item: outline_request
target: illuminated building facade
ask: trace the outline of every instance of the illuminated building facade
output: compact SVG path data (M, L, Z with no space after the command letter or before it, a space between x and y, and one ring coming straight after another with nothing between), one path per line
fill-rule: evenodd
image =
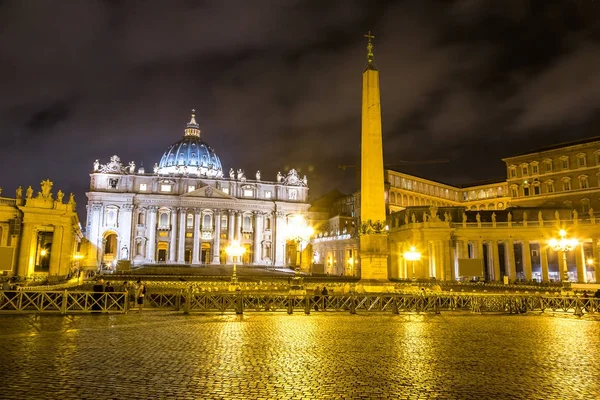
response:
M16 189L15 197L4 197L0 188L0 273L6 276L17 276L28 279L43 280L53 277L65 277L79 267L79 259L77 251L82 238L82 233L75 207L75 202L72 193L67 200L60 189L55 195L52 191L53 183L45 179L41 184L40 190L36 195L30 186L24 193L21 187Z
M561 281L565 253L569 280L580 282L596 282L598 278L597 270L600 259L600 216L593 209L600 210L600 173L596 173L600 167L600 137L547 148L521 155L504 159L507 167L507 180L462 187L457 187L390 170L385 170L389 258L389 277L400 279L425 279L452 280L473 277L461 273L460 264L463 259L481 260L480 278L493 281L514 280ZM359 193L349 196L339 195L329 201L329 217L323 218L328 205L322 204L314 215L318 233L312 242L314 270L336 275L358 275L361 269L356 256L358 245L358 219L354 206L340 207L340 204L352 203L358 205ZM578 246L567 252L554 251L548 244L552 238L558 238L560 229L565 229L569 236L578 240ZM422 254L421 260L414 262L407 260L404 255L413 246Z
M92 246L85 263L90 267L105 266L110 269L119 261L136 265L153 264L184 265L231 264L233 260L223 251L230 241L239 240L246 250L242 259L243 264L278 266L287 265L285 228L289 217L305 213L309 206L307 180L292 169L284 175L278 173L275 181L263 181L260 171L248 178L242 169L224 174L220 159L212 148L200 138L199 126L193 114L186 127L183 138L171 145L150 172L132 162L124 166L118 156L113 156L107 164L94 163L88 196L86 236Z

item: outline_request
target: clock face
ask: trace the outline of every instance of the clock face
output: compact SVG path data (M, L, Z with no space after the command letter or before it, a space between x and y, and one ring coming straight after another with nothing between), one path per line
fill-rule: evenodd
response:
M501 202L500 201L497 205L498 210L499 209L502 209L504 206L505 205Z

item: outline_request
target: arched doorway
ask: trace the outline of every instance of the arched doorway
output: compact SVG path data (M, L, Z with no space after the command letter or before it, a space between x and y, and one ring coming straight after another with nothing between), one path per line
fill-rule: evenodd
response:
M165 263L167 259L168 248L169 248L168 242L164 241L160 241L157 245L157 262L161 263Z
M212 253L211 248L211 244L207 242L203 242L201 245L201 260L202 264L209 264L211 263Z
M112 270L113 267L118 256L118 236L114 231L109 231L104 234L103 242L103 246L102 269Z

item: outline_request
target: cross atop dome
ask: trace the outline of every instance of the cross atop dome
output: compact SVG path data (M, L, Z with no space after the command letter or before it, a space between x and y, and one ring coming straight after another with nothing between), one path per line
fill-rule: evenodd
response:
M191 112L192 110L191 118L187 125L187 127L185 130L185 136L193 136L200 137L200 131L198 123L196 122L195 115L196 110L192 108Z

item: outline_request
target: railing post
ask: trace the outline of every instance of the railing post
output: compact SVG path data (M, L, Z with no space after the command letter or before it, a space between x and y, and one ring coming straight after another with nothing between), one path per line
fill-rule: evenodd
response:
M435 294L434 297L435 304L434 305L435 314L439 315L440 313L440 299L439 295Z
M350 308L350 314L356 314L356 294L354 291L351 293Z
M180 310L181 306L181 302L182 290L180 290L176 297L175 306L175 310L178 311Z
M68 297L68 293L66 289L65 289L62 296L61 311L62 314L66 314L67 310Z
M127 290L124 295L124 308L123 312L126 314L127 314L130 306L129 296L129 292Z
M291 294L288 294L288 298L287 311L288 315L294 314L293 313L293 299Z
M185 300L184 312L185 314L189 314L191 305L191 301L192 291L191 287L189 288L188 289L187 294Z
M309 315L310 313L310 295L306 294L305 295L305 309L304 311L306 315Z
M239 290L237 291L236 302L236 314L239 315L243 315L243 295L241 290Z
M398 303L398 294L396 293L394 293L392 299L392 313L397 315L399 314Z
M21 291L17 291L18 299L18 311L22 311L22 300L24 293L22 290Z

